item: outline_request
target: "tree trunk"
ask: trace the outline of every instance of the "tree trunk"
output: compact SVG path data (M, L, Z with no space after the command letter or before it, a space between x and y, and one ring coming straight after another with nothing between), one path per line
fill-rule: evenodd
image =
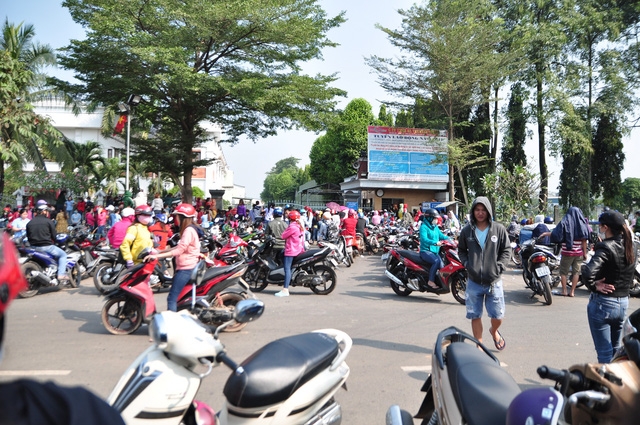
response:
M493 124L494 129L493 130L493 142L491 151L492 167L492 172L495 172L496 168L496 164L498 141L498 129L499 131L498 122L498 110L499 102L498 104L499 87L496 87L495 90L494 115Z
M4 161L1 156L0 159L0 199L1 199L4 192L5 182L5 181ZM6 202L3 203L6 205Z
M543 85L542 76L543 72L542 65L538 63L536 66L537 81L536 88L536 110L539 144L539 157L540 181L539 204L538 209L541 213L546 210L548 195L548 171L546 161L545 131L546 121L543 106Z
M454 167L449 163L449 201L454 201L455 199L454 173ZM451 116L449 113L449 132L448 136L449 142L450 144L453 139L453 121Z

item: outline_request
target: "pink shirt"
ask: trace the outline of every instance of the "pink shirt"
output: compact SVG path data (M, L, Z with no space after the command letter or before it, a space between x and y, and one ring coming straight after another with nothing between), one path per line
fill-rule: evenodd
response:
M171 251L176 259L176 270L189 270L195 268L199 261L200 249L200 243L197 232L193 227L186 227L177 246Z
M281 238L285 240L285 245L284 256L296 256L303 252L304 252L304 233L301 228L299 222L291 222L286 230L282 233Z

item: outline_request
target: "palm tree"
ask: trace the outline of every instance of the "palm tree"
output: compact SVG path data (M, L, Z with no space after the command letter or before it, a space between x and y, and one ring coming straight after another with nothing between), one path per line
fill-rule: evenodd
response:
M62 162L69 159L60 133L50 124L49 120L34 113L30 102L36 95L41 94L45 76L41 72L42 66L56 64L55 55L51 47L33 42L35 31L32 25L12 25L6 19L0 33L0 110L2 110L0 121L0 194L4 192L5 179L4 170L5 164L15 165L19 170L26 161L34 162L36 168L44 169L46 157Z
M69 159L63 163L63 170L77 170L89 177L97 176L97 170L99 165L104 165L103 151L101 146L98 142L90 141L83 143L79 143L66 139L65 140L65 145L69 153Z
M119 193L118 180L119 179L125 176L125 165L121 162L119 158L110 158L105 160L102 166L97 168L95 176L96 183L96 187L104 185L103 188L109 194L115 194Z

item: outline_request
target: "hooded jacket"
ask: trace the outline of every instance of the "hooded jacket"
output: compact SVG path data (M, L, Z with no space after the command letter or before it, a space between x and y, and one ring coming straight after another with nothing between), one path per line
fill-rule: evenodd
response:
M466 269L470 280L482 285L491 285L500 279L501 273L505 270L511 254L508 236L505 228L502 224L492 221L493 215L489 200L485 197L477 197L471 207L470 222L463 228L459 237L458 252L462 262ZM476 229L476 223L473 211L477 204L483 204L488 213L489 226L484 248L481 247L475 233Z

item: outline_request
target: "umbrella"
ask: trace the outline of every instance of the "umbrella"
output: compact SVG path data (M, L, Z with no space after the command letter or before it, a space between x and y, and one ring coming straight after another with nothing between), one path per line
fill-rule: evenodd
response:
M326 207L331 209L334 210L339 210L340 207L342 207L338 204L334 202L328 202L326 205Z
M349 210L349 207L345 206L339 206L337 210L340 211L345 211Z

